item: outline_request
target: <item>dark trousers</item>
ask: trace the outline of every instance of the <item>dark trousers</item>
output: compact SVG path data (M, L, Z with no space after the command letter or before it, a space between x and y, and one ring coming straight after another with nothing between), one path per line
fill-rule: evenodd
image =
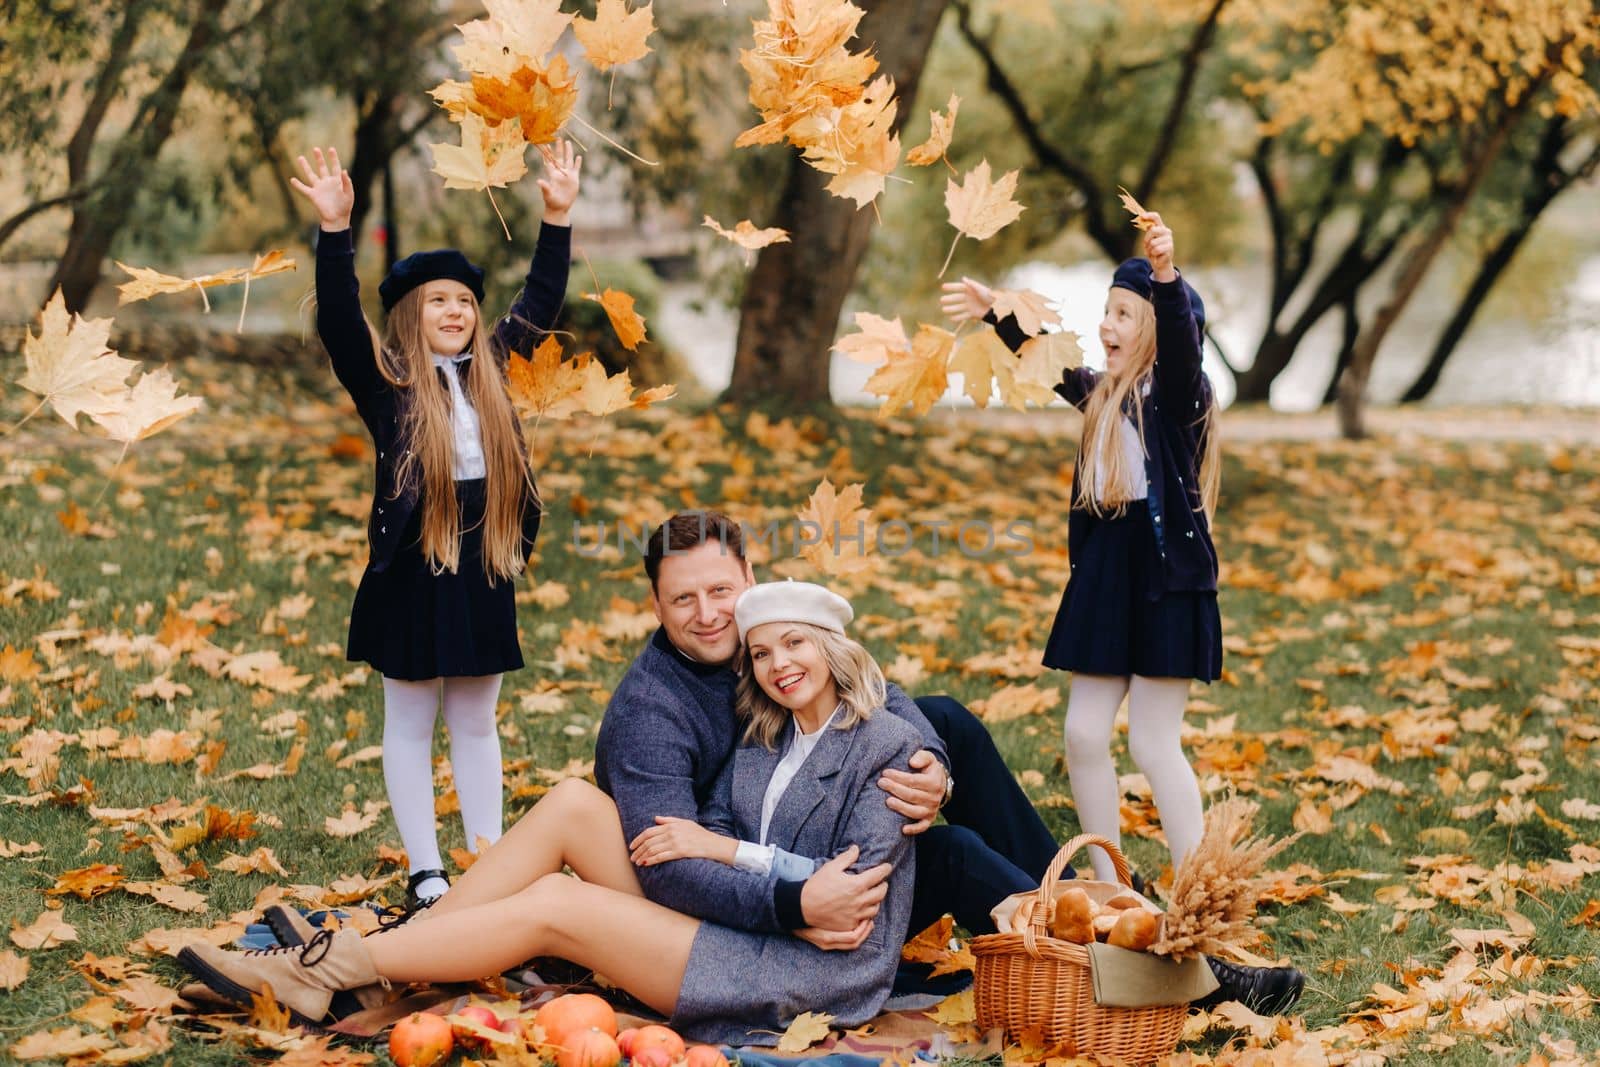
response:
M918 706L945 744L955 783L954 796L942 812L948 825L936 825L916 838L916 879L908 936L913 936L949 911L959 925L975 934L995 932L988 912L1006 896L1037 887L1059 847L996 748L985 725L957 700L944 695L916 699Z

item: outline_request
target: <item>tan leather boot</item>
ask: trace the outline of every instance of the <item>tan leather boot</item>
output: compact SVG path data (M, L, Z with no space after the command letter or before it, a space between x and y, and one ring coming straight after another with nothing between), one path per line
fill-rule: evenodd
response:
M292 947L304 946L323 930L314 925L299 910L281 905L274 905L264 910L263 919L281 946ZM356 1012L383 1006L398 998L399 994L384 983L376 983L334 995L329 1012L337 1018L343 1018Z
M270 986L274 998L290 1011L292 1020L303 1025L316 1025L326 1017L334 993L344 990L353 990L376 983L388 985L377 973L359 932L354 930L320 931L302 946L243 952L231 951L204 944L188 946L179 953L178 962L213 991L244 1007Z

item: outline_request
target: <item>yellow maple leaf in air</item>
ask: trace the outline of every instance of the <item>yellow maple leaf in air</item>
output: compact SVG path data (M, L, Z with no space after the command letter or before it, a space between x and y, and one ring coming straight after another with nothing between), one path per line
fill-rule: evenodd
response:
M889 320L868 312L858 312L854 317L855 324L860 332L842 337L832 349L858 362L875 364L911 354L911 344L899 317Z
M91 418L105 429L111 438L129 444L150 437L199 409L204 402L197 396L178 396L178 384L167 368L161 368L144 374L126 394L122 403L115 409L91 414Z
M747 264L749 260L749 253L776 243L786 243L790 241L790 235L787 230L776 227L757 229L750 219L740 220L730 231L709 215L704 215L702 226L712 230L720 236L745 250Z
M870 510L862 506L864 486L858 482L837 490L825 476L796 517L809 533L800 554L828 576L843 576L869 570L874 566L874 559L867 554L874 541ZM811 544L813 534L817 540Z
M206 288L247 282L255 278L296 270L296 262L282 250L273 250L257 256L252 266L235 268L225 271L188 278L172 276L144 267L131 267L119 261L115 264L131 276L131 280L118 286L119 305L147 299L156 295L182 292L197 288L202 291Z
M605 311L621 343L630 351L634 351L646 337L645 319L636 312L634 297L627 293L607 287L600 294L583 293L583 298L599 302Z
M604 71L614 66L640 59L652 52L647 40L654 29L652 4L647 4L630 13L624 0L599 0L594 20L577 19L573 26L574 34L585 53L587 60L598 69Z
M959 185L952 179L947 182L945 200L950 223L959 233L939 274L942 278L959 238L964 235L980 241L988 238L1017 219L1025 208L1013 199L1018 176L1015 170L1008 172L997 181L993 180L986 158L970 171Z
M519 120L504 121L490 129L477 113L467 112L461 118L462 145L429 144L434 160L433 171L445 177L445 188L481 190L489 197L509 241L511 236L490 187L503 187L526 174L525 145Z
M1151 213L1138 202L1125 188L1119 187L1119 200L1122 207L1130 213L1134 226L1143 232L1149 230L1153 224L1150 217Z
M943 395L948 385L948 365L955 334L938 327L922 324L912 342L910 352L891 359L869 378L863 387L871 394L886 397L878 412L881 418L908 406L917 415L925 415Z
M1012 403L1015 365L1017 358L998 336L992 327L986 327L962 336L956 344L949 362L949 370L964 375L964 392L981 410L987 407L998 384L1002 402Z
M16 384L42 397L40 404L21 421L25 421L47 403L68 423L76 428L78 414L112 411L127 393L126 378L139 364L117 355L107 345L112 319L87 319L68 312L59 288L42 311L40 335L27 331L23 346L25 371Z
M465 41L453 49L459 62L470 72L506 79L519 67L541 63L576 16L560 12L561 0L483 0L490 17L457 26Z
M952 92L947 108L947 115L936 111L930 111L930 137L923 143L910 150L906 157L907 163L918 166L930 165L944 159L952 138L961 98Z
M1016 290L994 289L993 294L993 310L997 319L1002 320L1009 315L1014 315L1021 330L1030 337L1039 336L1045 324L1058 325L1061 321L1060 315L1051 308L1043 295L1031 290Z

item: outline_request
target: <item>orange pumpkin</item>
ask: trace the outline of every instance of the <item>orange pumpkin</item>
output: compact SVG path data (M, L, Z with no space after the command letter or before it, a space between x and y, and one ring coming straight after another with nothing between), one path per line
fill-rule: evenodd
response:
M569 1031L560 1043L561 1047L556 1059L557 1067L617 1067L621 1060L621 1054L613 1037L600 1029L587 1028L580 1030Z
M429 1013L414 1013L402 1019L392 1028L389 1039L389 1055L399 1067L433 1067L446 1061L453 1050L454 1040L450 1023L442 1016Z
M544 1030L548 1043L562 1046L568 1033L596 1028L614 1039L617 1034L617 1021L614 1009L602 998L593 994L566 994L553 999L540 1007L535 1014L535 1022Z
M659 1024L649 1024L639 1029L631 1044L632 1058L636 1060L649 1049L659 1049L667 1054L668 1063L675 1063L685 1055L685 1044L680 1036L670 1028Z

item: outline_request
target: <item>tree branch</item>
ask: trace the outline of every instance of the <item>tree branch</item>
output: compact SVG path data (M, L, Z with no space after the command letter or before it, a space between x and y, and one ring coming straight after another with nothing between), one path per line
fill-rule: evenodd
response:
M1187 110L1204 56L1214 40L1220 16L1229 0L1214 0L1208 12L1196 28L1184 53L1180 76L1153 147L1135 187L1136 200L1145 201L1152 197L1156 183L1175 147L1183 118Z

